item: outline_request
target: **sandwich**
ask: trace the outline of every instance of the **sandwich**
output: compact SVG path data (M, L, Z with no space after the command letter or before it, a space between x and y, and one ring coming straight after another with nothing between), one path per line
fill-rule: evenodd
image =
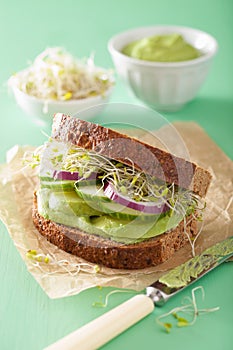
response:
M46 237L48 241L65 251L93 263L116 269L140 269L155 266L171 258L173 254L186 244L193 242L198 233L198 222L201 218L205 206L203 201L211 181L211 173L196 164L112 129L62 114L57 112L54 117L51 136L42 149L39 156L39 185L34 194L32 217L34 225L40 234Z

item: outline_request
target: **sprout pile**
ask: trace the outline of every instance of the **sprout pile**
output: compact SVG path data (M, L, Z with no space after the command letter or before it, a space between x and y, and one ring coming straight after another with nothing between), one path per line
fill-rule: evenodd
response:
M103 69L97 68L94 64L93 58L91 57L85 62L78 61L69 53L62 48L59 47L49 48L40 54L28 68L17 73L9 79L9 86L15 86L25 93L40 99L61 101L74 100L101 95L105 93L113 83L113 78L111 72Z

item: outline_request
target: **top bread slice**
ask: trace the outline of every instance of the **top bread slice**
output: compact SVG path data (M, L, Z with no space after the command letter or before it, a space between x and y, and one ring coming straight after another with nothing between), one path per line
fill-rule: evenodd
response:
M134 164L135 168L168 183L173 183L178 186L192 191L201 197L205 196L211 181L211 175L208 171L189 161L171 154L161 149L152 146L137 139L102 126L66 115L57 112L54 117L52 129L52 138L62 142L69 143L88 150L92 150L100 154L109 158L114 159L128 165Z

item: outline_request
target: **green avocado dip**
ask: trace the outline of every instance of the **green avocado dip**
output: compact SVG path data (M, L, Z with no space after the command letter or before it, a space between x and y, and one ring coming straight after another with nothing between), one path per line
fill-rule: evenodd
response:
M177 62L191 60L200 57L201 53L194 47L185 41L183 37L179 34L173 33L175 34L159 35L153 36L141 39L130 43L123 48L122 53L126 55L137 59L149 61L160 62Z

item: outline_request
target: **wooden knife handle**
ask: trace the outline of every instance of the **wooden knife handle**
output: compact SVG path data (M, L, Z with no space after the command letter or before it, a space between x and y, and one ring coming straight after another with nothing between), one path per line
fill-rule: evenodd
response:
M148 296L141 294L143 295L137 295L113 309L68 335L49 346L44 350L92 350L97 349L118 335L153 311L154 307L153 301Z

